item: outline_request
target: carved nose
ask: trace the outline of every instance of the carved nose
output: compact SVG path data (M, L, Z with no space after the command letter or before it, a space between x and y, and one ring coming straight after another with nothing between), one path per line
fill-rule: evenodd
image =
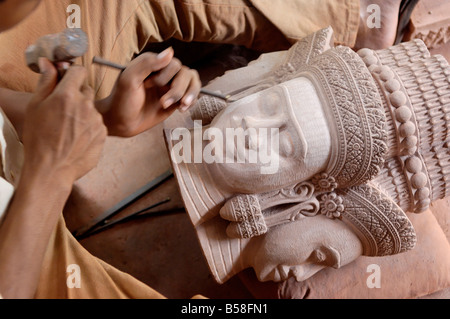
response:
M233 115L232 118L232 126L238 128L243 128L244 130L248 128L247 124L246 117L239 116L235 115Z

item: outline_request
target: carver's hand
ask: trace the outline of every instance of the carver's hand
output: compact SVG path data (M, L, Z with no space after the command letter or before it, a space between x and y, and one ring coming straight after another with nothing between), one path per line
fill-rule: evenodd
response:
M125 137L135 136L153 127L167 119L178 107L181 111L185 111L196 102L201 87L201 83L197 72L182 65L180 61L174 57L174 50L170 48L158 55L153 53L145 53L133 60L120 76L110 96L104 100L100 101L98 107L103 114L110 135Z
M107 134L107 130L103 122L102 116L95 108L93 90L84 84L88 72L82 67L71 67L59 84L57 71L53 64L43 58L40 62L43 72L36 91L27 109L24 123L23 140L25 154L24 171L39 172L44 175L62 178L69 183L72 183L86 174L95 167L98 162Z

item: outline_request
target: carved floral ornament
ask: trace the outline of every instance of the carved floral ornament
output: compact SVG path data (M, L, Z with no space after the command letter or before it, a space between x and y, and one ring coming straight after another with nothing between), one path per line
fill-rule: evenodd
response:
M333 192L331 193L322 195L321 197L320 204L321 208L320 212L327 217L332 219L339 218L341 217L341 213L343 213L345 208L343 204L343 199L342 197L337 195L337 194Z
M330 176L326 173L321 173L312 178L312 182L318 192L331 192L335 190L338 186L338 185L334 177Z

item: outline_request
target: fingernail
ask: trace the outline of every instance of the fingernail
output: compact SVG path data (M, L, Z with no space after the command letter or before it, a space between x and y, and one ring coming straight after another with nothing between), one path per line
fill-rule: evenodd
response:
M187 106L191 106L193 101L194 101L194 96L192 95L190 95L186 97L184 101L184 104Z
M40 71L41 74L46 73L48 69L47 68L48 66L45 60L45 58L42 58L42 57L38 59L38 63Z
M170 107L174 104L174 100L171 98L167 100L166 100L163 105L165 109L169 108Z
M180 110L183 114L184 113L189 110L190 106L189 105L185 105L181 107Z
M161 60L162 59L163 59L169 55L171 51L171 47L169 47L169 48L163 51L159 54L158 54L157 58Z

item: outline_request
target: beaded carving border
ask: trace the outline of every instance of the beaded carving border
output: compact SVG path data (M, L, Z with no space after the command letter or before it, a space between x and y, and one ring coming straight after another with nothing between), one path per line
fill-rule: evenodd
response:
M386 95L386 100L389 107L397 135L397 143L405 177L409 186L411 202L412 202L411 209L414 213L421 213L429 209L431 201L431 184L426 169L425 163L419 151L420 137L417 124L412 106L401 80L395 72L389 67L381 64L375 53L372 50L366 49L358 52L373 76L384 90Z

